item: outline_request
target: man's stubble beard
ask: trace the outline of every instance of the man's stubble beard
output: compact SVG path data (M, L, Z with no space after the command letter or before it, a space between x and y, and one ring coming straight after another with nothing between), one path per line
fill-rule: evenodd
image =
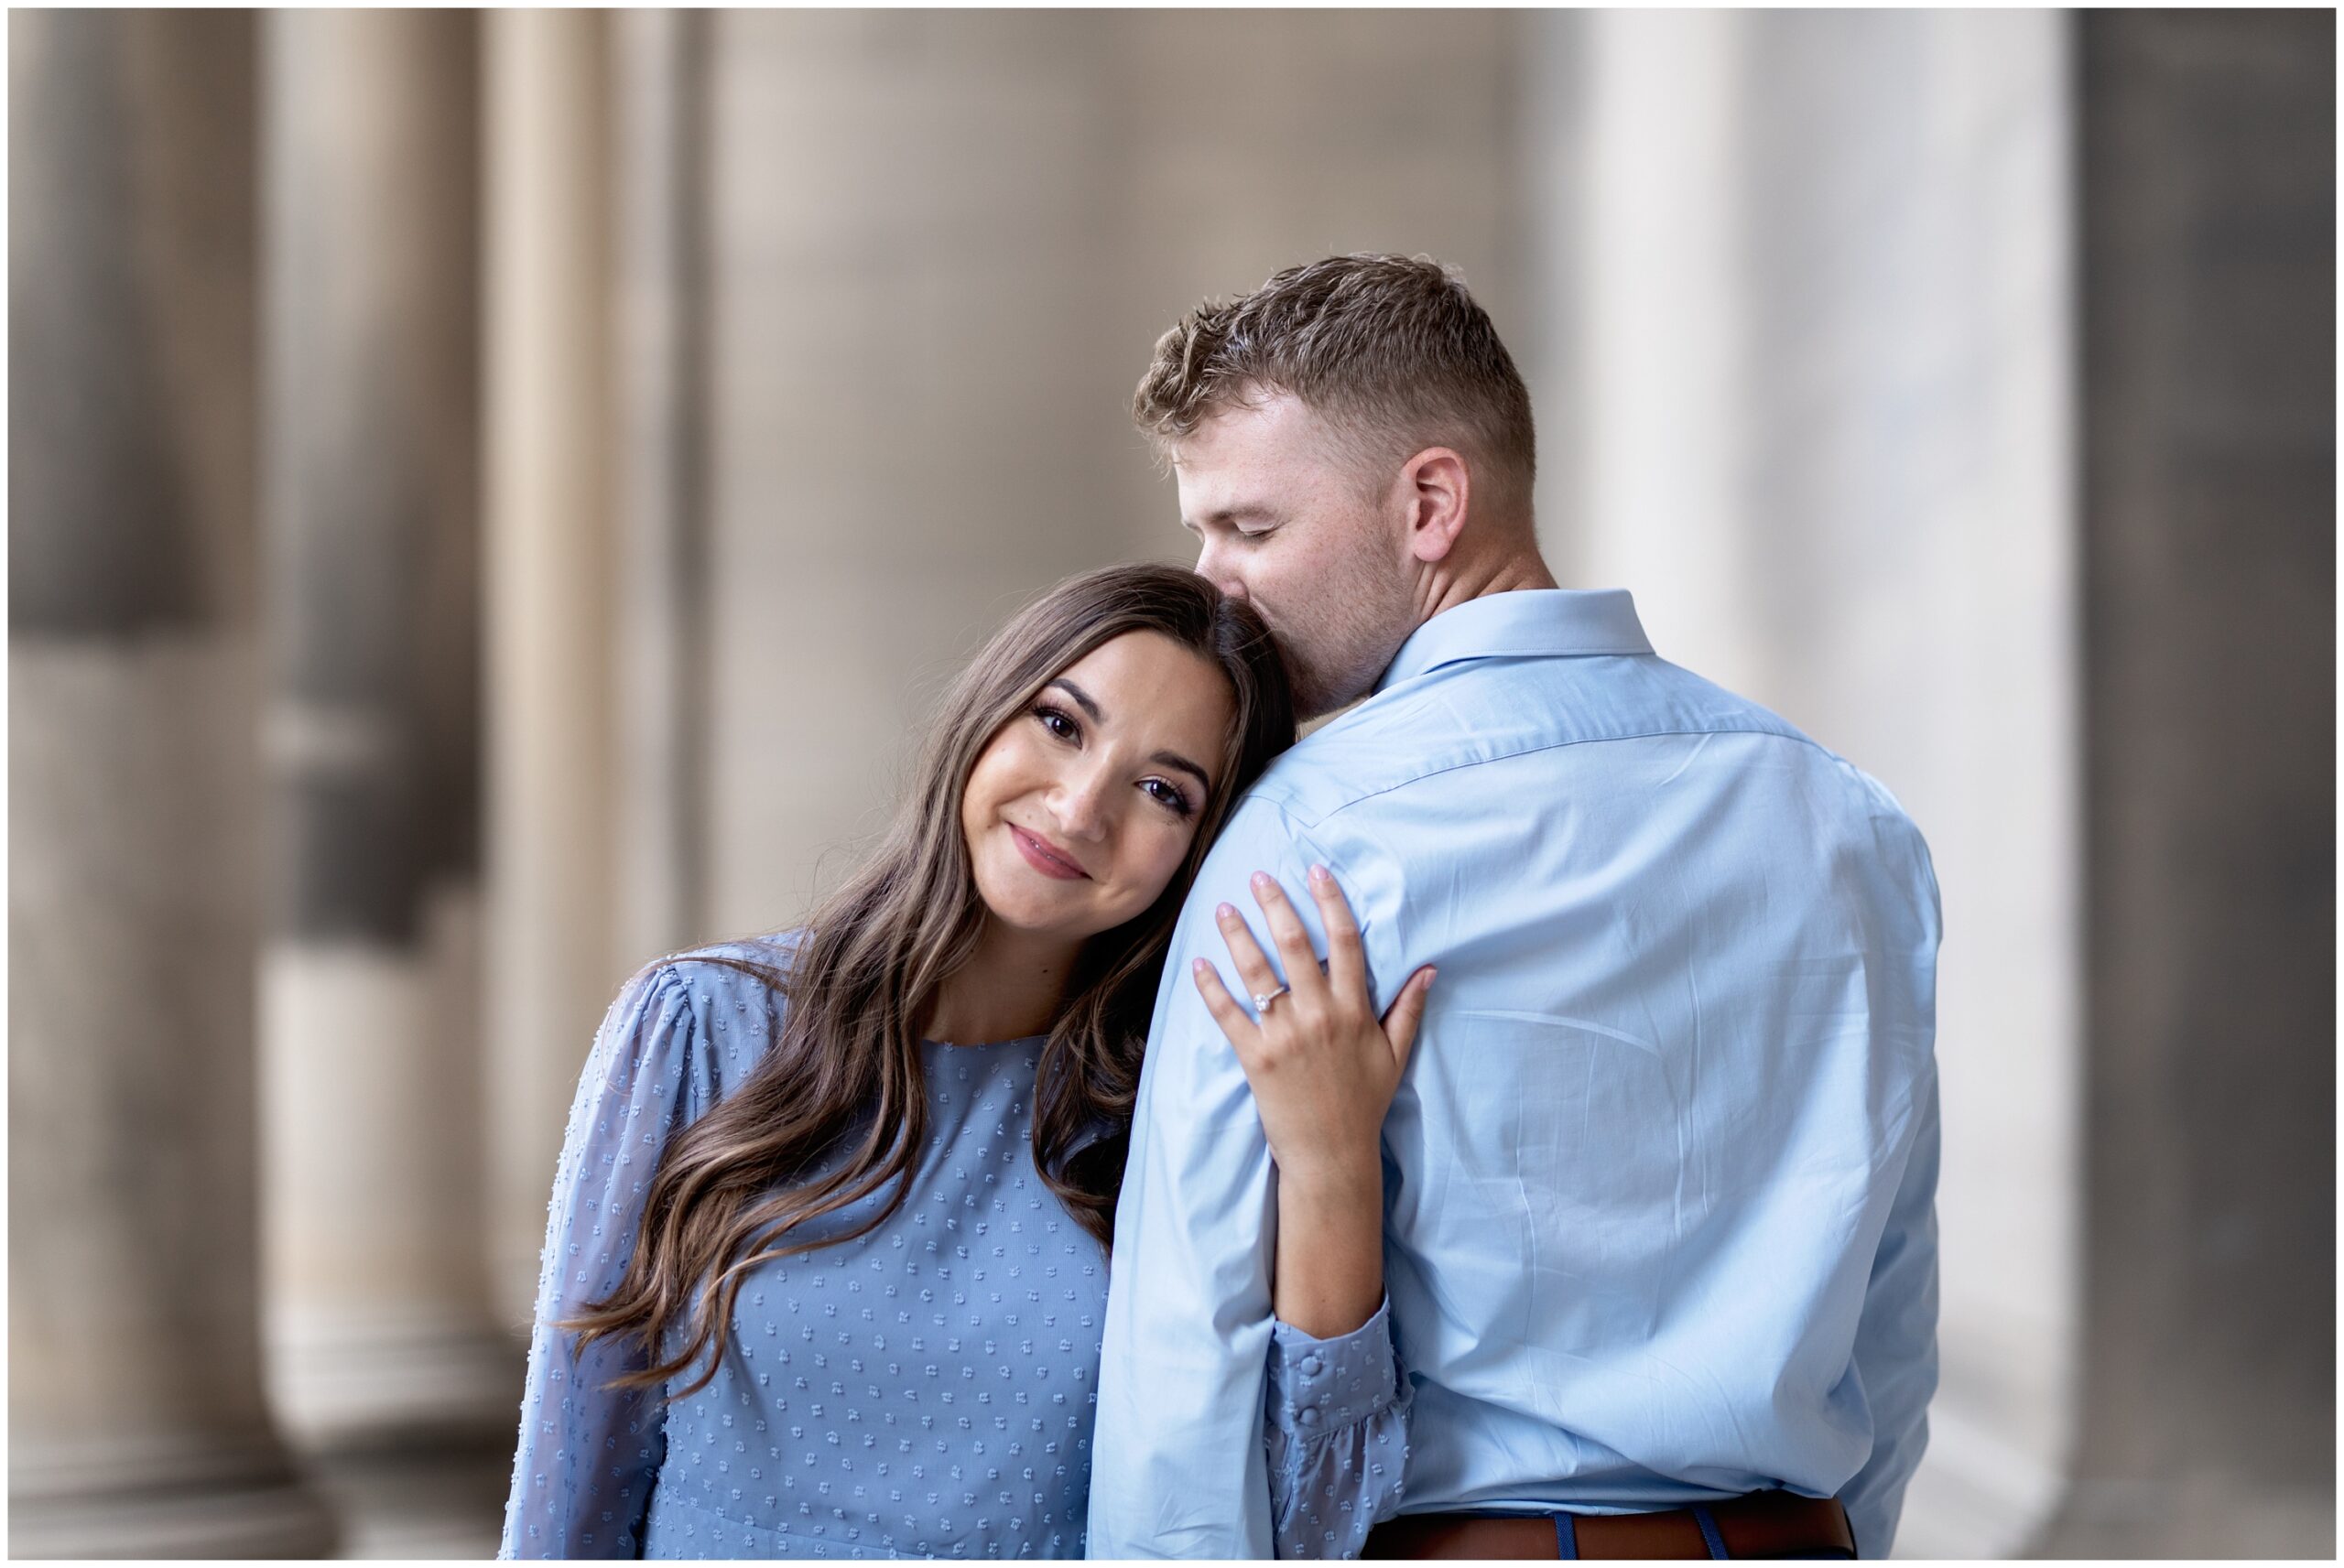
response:
M1307 723L1325 718L1355 703L1370 690L1383 665L1368 670L1357 665L1321 676L1318 672L1303 670L1289 663L1289 679L1293 689L1297 720Z
M1286 612L1273 615L1267 606L1255 603L1283 651L1297 719L1308 722L1323 719L1364 698L1417 622L1413 587L1391 551L1405 522L1399 500L1382 481L1363 481L1353 508L1343 514L1305 602L1280 607Z
M1271 630L1278 637L1299 720L1319 719L1366 697L1414 626L1412 605L1397 586L1354 579L1320 597L1319 602L1331 608L1301 636L1273 623ZM1391 600L1379 606L1376 598Z

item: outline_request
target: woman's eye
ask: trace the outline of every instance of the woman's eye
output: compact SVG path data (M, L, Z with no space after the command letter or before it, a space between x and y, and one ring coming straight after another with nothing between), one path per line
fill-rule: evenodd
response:
M1045 729L1056 738L1070 741L1079 740L1080 731L1074 721L1061 710L1046 705L1036 706L1033 712Z
M1192 807L1186 795L1176 786L1162 779L1152 778L1145 781L1144 786L1154 799L1183 817L1190 815Z

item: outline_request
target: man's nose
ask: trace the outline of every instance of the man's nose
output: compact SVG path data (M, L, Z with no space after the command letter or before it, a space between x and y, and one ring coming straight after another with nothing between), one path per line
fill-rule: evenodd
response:
M1228 596L1241 600L1245 598L1243 582L1230 568L1227 557L1213 542L1208 541L1201 547L1194 570Z

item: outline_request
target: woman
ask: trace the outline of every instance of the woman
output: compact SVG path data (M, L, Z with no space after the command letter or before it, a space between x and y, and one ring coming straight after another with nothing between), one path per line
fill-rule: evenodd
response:
M1186 570L1143 566L1091 573L1056 588L997 633L950 694L911 794L872 860L798 934L714 947L656 965L628 984L606 1020L579 1088L556 1184L504 1556L1078 1556L1082 1547L1090 1432L1115 1195L1160 961L1185 891L1231 804L1293 736L1292 708L1274 647L1253 612ZM1398 1384L1382 1313L1352 1333L1308 1344L1355 1398L1350 1420L1299 1433L1274 1386L1268 1403L1275 1511L1324 1549L1326 1519L1368 1520L1398 1481ZM1428 977L1416 977L1379 1030L1369 1006L1347 1030L1297 1004L1275 1022L1285 1050L1374 1070L1267 1075L1308 1089L1261 1085L1265 1126L1340 1123L1346 1160L1373 1159L1376 1131L1415 1030ZM1380 1216L1367 1215L1281 1260L1276 1302L1312 1300L1313 1274L1380 1256ZM1262 1035L1203 973L1197 977L1254 1061ZM1288 969L1314 998L1327 984L1290 942ZM1314 885L1334 930L1340 892ZM1261 955L1232 933L1253 974Z

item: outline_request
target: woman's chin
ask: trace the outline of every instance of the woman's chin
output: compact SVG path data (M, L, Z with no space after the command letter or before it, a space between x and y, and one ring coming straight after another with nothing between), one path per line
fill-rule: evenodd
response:
M1048 898L1046 890L1028 891L1015 886L996 890L980 885L979 897L993 923L1003 931L1036 940L1080 940L1085 922L1068 905L1069 900Z
M980 891L980 899L995 925L1004 932L1035 942L1081 943L1123 922L1120 919L1091 907L1069 909L1064 902L1038 900L1013 895L994 898Z

